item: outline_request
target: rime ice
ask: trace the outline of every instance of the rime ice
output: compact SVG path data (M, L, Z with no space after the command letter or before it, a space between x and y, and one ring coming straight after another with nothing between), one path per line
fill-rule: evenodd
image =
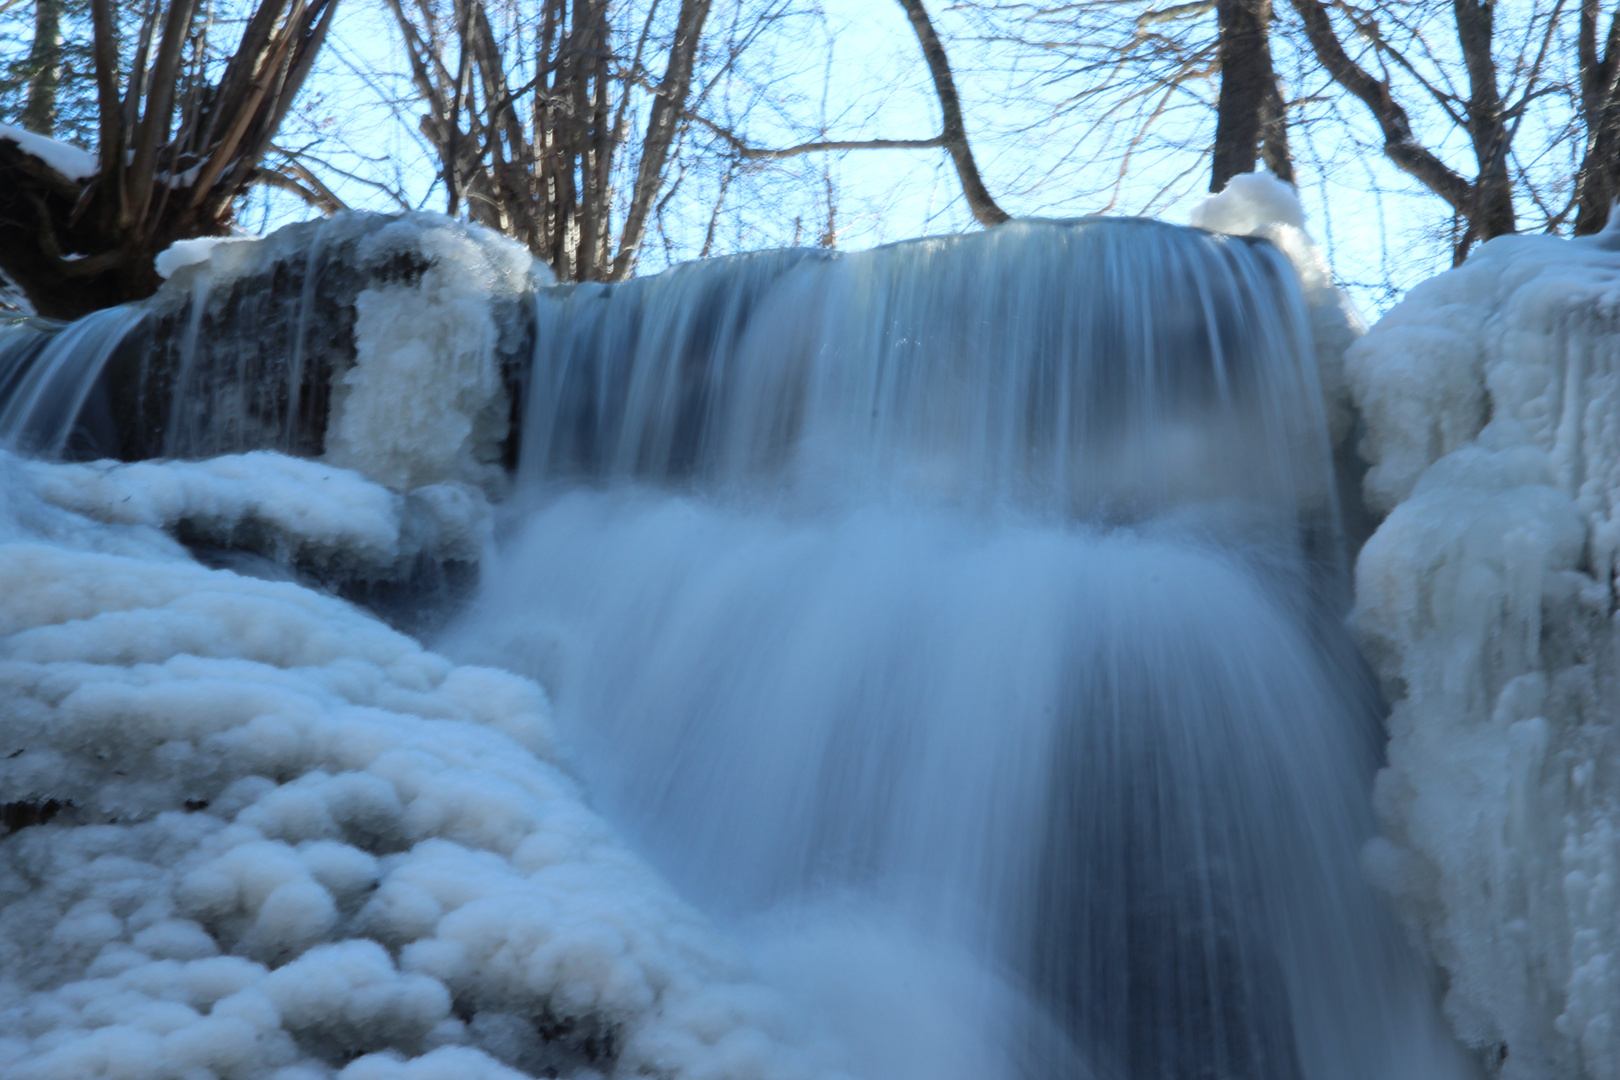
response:
M1502 237L1483 245L1464 265L1417 287L1348 354L1348 375L1365 420L1366 498L1389 516L1363 550L1357 572L1357 627L1391 701L1389 765L1378 777L1377 804L1391 837L1367 852L1368 867L1392 893L1451 981L1445 1007L1462 1037L1510 1078L1620 1077L1620 756L1614 591L1620 515L1620 256L1608 233L1594 238Z

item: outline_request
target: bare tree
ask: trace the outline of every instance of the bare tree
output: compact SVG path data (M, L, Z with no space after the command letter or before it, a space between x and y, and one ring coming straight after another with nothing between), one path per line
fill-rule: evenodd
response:
M1009 216L996 203L984 185L973 157L966 133L958 94L945 50L936 33L921 0L898 0L908 17L922 49L942 112L943 128L940 140L950 154L970 210L981 225L990 226L1008 220Z
M248 10L236 48L222 57L209 39L222 20L200 18L198 0L152 0L142 12L133 49L123 50L113 0L90 0L90 32L94 61L96 165L90 175L69 175L13 138L0 136L0 270L22 288L40 314L69 317L152 293L159 283L152 257L178 239L227 233L236 204L250 185L269 180L317 198L293 177L269 174L261 165L329 30L336 0L261 0Z
M1613 203L1620 194L1620 6L1610 15L1600 51L1601 6L1598 0L1582 0L1578 18L1577 74L1580 113L1585 135L1581 163L1577 174L1575 230L1576 234L1597 232L1606 224Z
M726 8L731 21L744 27L711 44L705 38L711 0L683 0L661 21L658 3L613 7L605 0L546 0L505 9L485 0L448 0L441 8L426 0L386 0L401 32L423 116L422 129L440 159L449 209L518 238L566 280L621 280L634 272L650 226L693 170L712 173L717 188L701 251L712 252L722 204L739 177L756 176L768 164L808 154L870 149L940 147L949 152L975 218L988 225L1007 219L985 186L972 155L947 54L920 0L898 0L920 44L944 116L941 135L925 139L810 140L781 148L754 145L746 135L747 107L737 116L715 107L744 50L782 20L788 6L779 0L751 6L736 0ZM835 215L831 174L820 171L829 223ZM538 27L532 52L518 50L522 26ZM829 224L820 242L833 243L837 231Z
M1273 15L1271 0L1216 0L1218 65L1220 74L1210 190L1219 193L1236 174L1251 172L1261 163L1280 179L1293 182L1293 167L1288 148L1286 107L1272 59L1271 30Z
M671 186L668 167L692 90L710 0L681 0L672 25L657 25L658 4L650 4L629 40L607 0L548 0L503 10L507 23L498 27L482 0L417 1L386 0L402 35L415 89L426 110L421 129L441 161L448 209L520 239L565 280L616 280L632 274L652 217ZM630 126L635 102L648 98L644 124L632 144ZM628 198L621 198L615 182L629 173ZM662 56L661 73L648 70L655 53ZM533 28L532 44L524 40L524 28Z
M849 140L815 139L784 148L764 148L751 144L747 138L697 112L689 112L686 118L720 135L734 155L742 161L778 161L806 154L875 150L946 148L955 170L968 207L975 220L987 227L1009 220L1010 216L1000 207L984 183L970 146L956 82L945 48L921 0L898 0L918 41L941 112L942 131L939 135L921 139L872 138ZM828 190L828 209L831 214L832 192ZM833 233L830 224L824 236Z
M1517 125L1513 122L1545 87L1538 75L1546 53L1538 57L1516 103L1505 103L1497 78L1494 6L1487 0L1452 0L1454 28L1468 85L1466 95L1424 77L1402 47L1371 14L1347 15L1353 29L1382 64L1397 66L1412 75L1440 106L1449 120L1467 133L1474 153L1474 176L1471 180L1423 143L1414 131L1407 109L1397 100L1389 78L1376 78L1345 50L1328 8L1319 0L1291 0L1318 61L1335 82L1364 104L1383 134L1383 152L1394 164L1444 200L1463 225L1454 254L1459 262L1474 242L1514 231L1517 223L1509 154ZM1553 22L1543 42L1550 42Z
M23 126L33 131L48 135L54 133L57 110L57 93L61 77L62 51L61 21L63 4L60 0L36 0L32 43L27 62L28 74L26 104L21 118Z

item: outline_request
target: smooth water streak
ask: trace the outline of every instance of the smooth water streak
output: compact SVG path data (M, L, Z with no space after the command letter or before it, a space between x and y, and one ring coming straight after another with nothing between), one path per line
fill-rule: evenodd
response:
M1367 799L1379 744L1374 704L1332 609L1334 518L1327 432L1303 306L1289 265L1269 246L1145 222L1033 222L848 256L783 251L699 264L622 286L570 286L537 296L538 335L518 494L479 598L441 643L456 654L533 673L552 689L586 781L607 812L689 897L754 941L759 962L843 1039L851 1070L872 1080L930 1076L1093 1077L1097 1080L1431 1080L1471 1074L1433 1005L1433 988L1357 864L1374 827Z

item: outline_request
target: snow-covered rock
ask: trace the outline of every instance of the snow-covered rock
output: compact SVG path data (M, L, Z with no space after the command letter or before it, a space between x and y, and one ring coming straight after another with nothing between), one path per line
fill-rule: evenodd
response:
M1358 559L1356 626L1391 704L1389 762L1377 780L1376 802L1390 838L1367 851L1368 868L1396 896L1411 927L1448 976L1447 1012L1462 1036L1502 1078L1620 1078L1620 664L1615 583L1620 557L1620 235L1568 240L1544 236L1508 236L1486 243L1461 266L1418 287L1348 352L1346 373L1365 422L1366 500L1388 515Z
M211 261L215 248L225 244L253 241L256 237L244 236L203 237L177 241L154 257L154 268L160 277L167 280L183 267Z
M98 163L95 155L79 147L13 125L0 123L0 140L15 143L22 151L39 160L61 175L71 180L82 182L91 178L98 170Z
M208 458L270 448L353 470L400 493L442 483L471 484L493 493L505 487L514 391L526 373L533 349L534 291L555 279L523 246L488 229L428 213L388 215L347 213L283 228L263 238L214 238L178 243L158 257L168 281L143 307L142 326L101 359L113 432L100 451L126 458Z
M0 455L0 803L6 804L0 848L0 1074L11 1080L205 1080L507 1080L516 1076L768 1078L814 1074L785 1013L733 952L588 810L553 744L546 696L535 684L504 672L452 664L341 601L297 586L202 567L152 524L261 520L294 548L346 544L386 551L397 528L398 497L336 470L253 455L222 462L81 467L27 465ZM297 513L276 486L304 489ZM321 485L352 512L330 515Z

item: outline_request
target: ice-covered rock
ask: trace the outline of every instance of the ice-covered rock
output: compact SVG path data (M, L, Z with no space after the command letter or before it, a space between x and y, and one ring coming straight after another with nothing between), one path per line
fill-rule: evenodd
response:
M402 492L438 483L467 483L494 492L515 459L514 405L533 353L534 291L554 279L522 246L489 230L428 213L343 215L288 227L266 237L211 238L179 243L158 258L168 282L153 297L61 328L31 320L0 324L0 373L14 388L0 421L0 445L49 457L202 458L264 450L321 458ZM86 334L92 323L108 332Z
M546 696L534 683L502 672L452 664L341 601L297 586L202 567L152 524L259 520L296 545L386 550L397 530L398 497L328 469L329 496L355 503L341 516L314 494L321 466L252 456L220 462L112 467L34 466L0 455L0 804L0 1074L11 1080L239 1078L243 1080L507 1080L520 1075L771 1078L814 1074L785 1013L739 960L584 804L553 743ZM281 499L275 485L297 482L304 498Z
M1458 1031L1498 1076L1527 1079L1620 1077L1620 681L1615 586L1620 538L1620 257L1611 235L1570 241L1544 236L1509 236L1482 245L1464 265L1418 287L1348 352L1347 373L1365 422L1366 501L1388 516L1359 556L1355 623L1392 706L1388 765L1377 778L1376 801L1390 838L1367 851L1368 868L1398 899L1411 926L1449 978L1446 1008Z

